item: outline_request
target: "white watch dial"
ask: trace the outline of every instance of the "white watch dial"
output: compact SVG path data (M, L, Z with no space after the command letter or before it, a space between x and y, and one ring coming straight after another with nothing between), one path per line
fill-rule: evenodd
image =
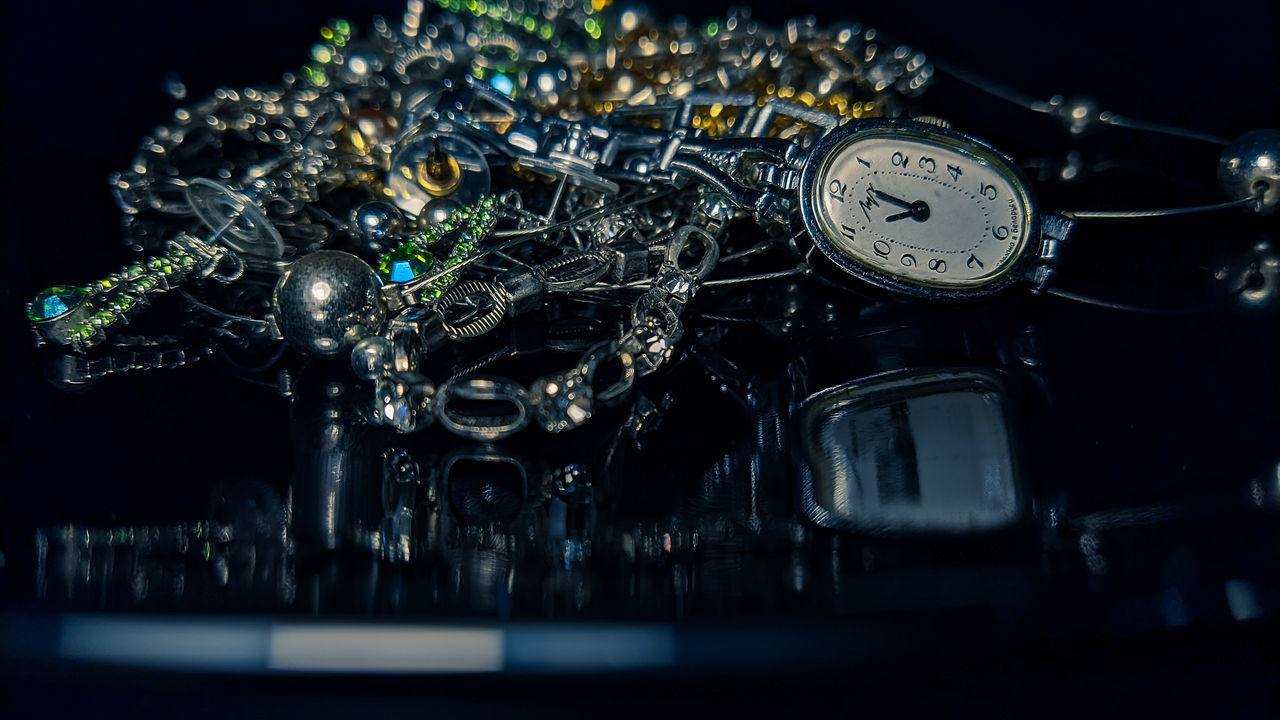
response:
M814 214L822 231L831 244L856 261L887 274L921 284L946 287L977 287L1002 277L1024 252L1030 237L1031 204L1026 190L986 150L946 136L916 130L884 129L858 134L826 156L809 190Z

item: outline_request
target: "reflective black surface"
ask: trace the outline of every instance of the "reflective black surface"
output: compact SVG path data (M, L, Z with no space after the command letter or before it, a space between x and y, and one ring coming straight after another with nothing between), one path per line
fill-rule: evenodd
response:
M5 483L0 541L5 678L24 712L89 710L92 701L57 698L68 685L120 708L147 694L157 715L200 694L187 674L141 676L135 666L237 675L234 694L269 710L322 712L315 687L291 676L272 686L239 676L307 670L291 662L371 656L374 671L441 657L398 654L364 636L322 640L326 653L243 651L218 668L206 643L181 643L176 659L146 642L239 628L260 641L277 633L368 626L414 631L462 627L500 632L502 648L468 644L473 663L442 670L501 670L518 677L505 687L545 706L565 699L523 674L641 673L571 684L582 703L618 703L632 712L718 709L706 697L659 703L627 689L629 677L689 695L747 677L813 684L765 692L759 708L782 712L846 686L926 714L951 697L973 709L1043 709L1041 687L1070 707L1095 693L1127 699L1109 709L1198 708L1199 689L1222 689L1212 707L1274 712L1275 615L1280 607L1280 300L1274 267L1276 221L1235 213L1129 223L1084 223L1060 273L1060 288L1162 311L1145 315L1017 294L961 308L898 304L854 291L836 278L699 294L680 362L641 385L642 398L562 437L529 432L497 446L471 445L436 429L399 437L362 421L355 378L346 369L255 346L175 370L110 377L77 394L41 380L52 359L33 350L20 312L25 297L58 279L92 277L124 260L104 179L168 107L159 94L161 71L179 69L197 96L220 84L270 79L297 62L318 23L339 12L359 21L381 8L297 8L236 32L266 39L208 66L197 60L200 47L222 47L248 4L187 12L181 34L154 8L124 8L68 21L77 39L107 38L107 67L30 42L13 46L61 73L77 73L83 98L48 97L45 123L6 116L11 175L26 192L6 195L5 372L12 396L3 431ZM1258 2L1227 19L1206 8L1175 18L1122 4L1093 4L1026 15L931 3L926 14L870 6L861 16L909 41L1030 92L1090 91L1108 108L1227 135L1276 124L1274 7ZM1046 208L1164 207L1216 200L1212 146L1105 130L1072 145L1053 122L941 81L921 104L1023 160ZM876 506L929 515L939 508L921 459L944 457L1016 484L1017 509L979 531L829 527L804 497L833 497L834 457L849 457ZM946 445L956 396L923 420L868 378L932 379L941 371L999 378L965 428L988 426L1000 453ZM352 697L407 709L429 696L450 712L509 709L482 679L406 688L373 679L346 686ZM883 416L846 419L820 452L807 451L806 400L851 382ZM8 61L10 108L39 97L45 76ZM1075 148L1098 173L1061 183L1039 168L1061 161ZM14 28L51 25L50 7L14 10ZM119 644L102 642L98 621L132 620ZM556 367L568 356L545 352L520 361ZM518 361L494 371L536 375ZM785 8L759 8L758 15L779 21ZM1073 62L1035 54L1047 46ZM1214 53L1186 67L1186 53ZM939 695L918 691L924 676Z

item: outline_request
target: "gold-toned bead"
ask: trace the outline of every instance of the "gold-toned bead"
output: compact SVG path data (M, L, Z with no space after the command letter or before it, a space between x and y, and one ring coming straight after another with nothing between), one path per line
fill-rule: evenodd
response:
M425 157L416 169L416 182L433 197L443 197L448 195L458 188L462 179L462 174L457 159L441 150L437 139L434 150Z

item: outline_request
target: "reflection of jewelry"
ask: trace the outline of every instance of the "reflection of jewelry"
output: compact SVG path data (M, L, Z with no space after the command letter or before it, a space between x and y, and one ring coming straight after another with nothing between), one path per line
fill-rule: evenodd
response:
M934 117L901 118L906 103L926 90L935 73L921 52L884 44L876 31L853 24L822 29L808 19L769 29L740 11L695 27L683 21L662 25L640 10L610 8L608 2L461 3L439 0L434 15L412 0L398 29L378 17L364 37L342 19L323 27L307 66L277 86L219 90L146 138L135 164L111 180L134 247L156 257L92 287L58 286L39 294L28 312L43 340L83 353L104 342L154 296L189 280L182 292L193 308L225 321L218 288L252 276L276 281L271 310L239 319L241 327L270 332L307 356L345 357L373 387L375 420L409 432L436 420L454 433L492 441L534 422L550 433L578 427L601 405L624 400L637 378L655 372L671 357L683 334L682 311L701 290L811 273L817 249L841 278L861 280L899 294L942 300L991 295L1022 282L1044 291L1075 221L1112 213L1042 213L1026 179L1004 153ZM506 322L575 314L587 304L604 308L591 348L575 363L527 384L466 373L435 386L428 378L464 343L490 337ZM1280 199L1280 180L1263 163L1280 161L1273 130L1247 135L1223 156L1223 183L1235 204L1270 213ZM787 259L764 272L711 277L770 252ZM1061 114L1076 127L1091 111L1062 101L1030 109ZM730 233L733 222L750 218L756 228Z

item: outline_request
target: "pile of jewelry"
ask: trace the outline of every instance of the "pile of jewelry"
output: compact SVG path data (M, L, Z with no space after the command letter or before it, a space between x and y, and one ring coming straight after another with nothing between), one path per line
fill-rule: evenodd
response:
M462 436L492 440L534 424L551 433L581 426L601 407L625 400L636 380L661 368L682 339L681 315L701 288L800 273L792 228L794 193L806 146L847 119L891 116L928 85L933 71L919 52L882 43L874 30L856 25L823 28L810 19L766 28L742 10L697 26L682 20L663 24L640 8L610 8L608 0L435 0L435 8L413 0L398 25L377 17L363 34L345 19L324 26L305 66L276 85L224 89L182 110L144 139L132 166L111 178L130 246L148 256L88 285L54 286L38 294L27 310L40 339L69 349L80 364L105 371L138 365L137 340L124 330L146 308L171 291L208 327L241 342L279 340L308 357L345 357L373 389L370 417L406 433L436 422ZM522 382L459 370L437 386L426 374L434 359L448 356L457 368L457 347L504 329L578 319L578 329L556 349L582 351L576 365ZM765 250L782 259L780 272L737 277L723 268ZM157 366L180 364L202 353L188 350ZM123 363L108 358L132 347Z

